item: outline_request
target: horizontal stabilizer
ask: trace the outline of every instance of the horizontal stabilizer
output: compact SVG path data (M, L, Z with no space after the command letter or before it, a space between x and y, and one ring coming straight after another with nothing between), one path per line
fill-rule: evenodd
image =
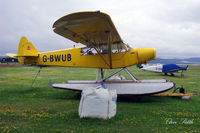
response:
M6 56L8 56L12 58L17 59L17 54L9 53L7 53Z

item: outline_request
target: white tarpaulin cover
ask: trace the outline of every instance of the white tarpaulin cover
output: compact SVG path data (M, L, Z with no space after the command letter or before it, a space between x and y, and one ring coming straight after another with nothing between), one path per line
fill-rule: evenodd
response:
M79 108L79 114L80 118L86 117L95 118L100 118L107 119L115 116L116 112L116 105L117 95L116 90L110 90L99 87L97 88L91 88L83 89L80 103Z

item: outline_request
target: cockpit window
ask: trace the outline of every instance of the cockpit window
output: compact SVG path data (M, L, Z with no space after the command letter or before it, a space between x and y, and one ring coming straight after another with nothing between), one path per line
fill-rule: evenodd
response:
M99 45L95 45L88 47L81 48L81 55L97 55L99 53L104 54L108 54L109 50L108 49L108 45L106 44L101 44ZM127 44L122 44L122 42L118 42L120 43L113 43L112 46L112 53L118 53L127 51L125 49L125 47L128 51L129 50L132 48Z
M116 43L112 45L112 53L116 53L123 52L126 50L122 47L121 43Z
M81 48L81 55L97 55L97 51L92 47L83 47L85 48Z

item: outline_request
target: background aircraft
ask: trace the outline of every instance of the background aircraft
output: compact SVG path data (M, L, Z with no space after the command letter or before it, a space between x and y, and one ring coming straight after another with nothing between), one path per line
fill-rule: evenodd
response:
M168 73L172 75L170 76L174 76L174 72L181 72L181 76L183 76L183 72L187 70L188 68L188 66L185 67L176 65L177 64L139 64L138 67L143 70L148 71L162 73L164 73L166 76Z

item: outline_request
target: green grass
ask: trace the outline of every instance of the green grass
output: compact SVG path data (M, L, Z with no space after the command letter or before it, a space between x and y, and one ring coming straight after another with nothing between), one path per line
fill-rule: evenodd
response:
M200 109L199 105L200 101L200 96L194 96L191 101L185 101L178 97L156 97L150 96L140 97L118 98L117 107L117 115L113 118L109 120L93 119L80 119L78 115L79 97L78 99L76 93L72 91L49 88L49 81L50 79L56 82L63 82L72 79L95 79L96 73L96 69L77 68L55 67L49 67L43 68L40 74L36 80L32 88L30 88L33 79L39 68L37 67L0 67L0 132L17 132L21 133L26 132L53 132L57 133L64 132L86 132L84 133L93 132L122 132L149 133L162 132L181 133L183 132L200 133ZM188 93L195 91L200 92L200 66L191 66L189 70L185 72L185 76L181 78L179 73L174 77L166 76L156 73L146 72L139 70L135 67L131 67L129 68L135 75L138 79L163 78L174 81L179 88L182 84ZM106 70L106 75L112 70ZM128 76L122 71L122 75ZM181 123L185 120L186 123Z

